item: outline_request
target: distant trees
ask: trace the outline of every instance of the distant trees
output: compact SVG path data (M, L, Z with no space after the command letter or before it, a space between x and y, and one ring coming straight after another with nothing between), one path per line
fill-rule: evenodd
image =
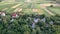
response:
M2 0L0 0L1 3Z
M34 13L33 16L32 15L21 15L18 18L12 18L11 15L8 15L8 14L5 17L0 17L2 19L2 21L0 21L0 34L56 34L56 31L53 26L54 24L53 25L49 24L50 21L52 21L55 23L59 20L59 17L55 16L54 17L51 16L51 17L48 17L44 15L35 15ZM39 18L39 21L36 23L34 22L34 18ZM34 23L35 25L34 26L35 26L35 28L32 28L33 25L32 24ZM11 20L12 20L12 21ZM10 21L11 21L11 22Z

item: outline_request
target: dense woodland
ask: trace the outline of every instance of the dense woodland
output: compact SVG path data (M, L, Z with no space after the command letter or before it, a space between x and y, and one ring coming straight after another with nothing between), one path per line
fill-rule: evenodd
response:
M55 28L54 29L54 25L60 25L60 22L59 24L60 20L60 16L59 15L55 16L48 17L44 15L31 14L31 15L24 14L20 13L22 14L16 13L19 17L12 17L12 15L11 14L7 14L4 16L0 15L0 34L58 34Z

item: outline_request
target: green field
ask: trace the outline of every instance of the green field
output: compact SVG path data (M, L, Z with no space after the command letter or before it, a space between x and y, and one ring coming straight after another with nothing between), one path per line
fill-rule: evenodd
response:
M60 7L48 7L49 10L52 10L50 11L56 14L60 15Z
M0 10L3 10L5 8L9 8L5 10L7 14L8 12L9 14L13 13L14 10L18 8L22 8L23 10L21 11L27 14L34 13L32 9L40 9L37 11L37 15L38 13L41 14L39 13L44 14L48 16L49 14L45 11L42 9L41 10L40 4L36 4L35 2L35 4L31 3L9 3L11 4L7 3L9 4L0 5ZM19 6L15 8L10 8L16 5L18 4L22 4L20 5ZM26 9L27 9L27 10L26 11ZM32 10L29 10L30 9Z
M12 32L14 34L16 33L16 34L19 34L24 32L26 34L32 33L32 34L38 34L38 33L41 34L42 33L42 34L48 34L48 33L51 34L52 33L53 34L57 33L57 34L60 34L60 25L54 24L57 23L60 24L60 16L59 15L60 15L60 7L46 7L44 6L46 4L48 5L48 3L52 3L50 0L32 0L32 2L25 2L22 0L22 2L0 2L0 11L4 11L6 13L6 16L2 16L0 15L0 21L1 23L0 23L0 29L1 31L0 31L0 34L2 32L2 34L4 33L5 34L5 33L7 34ZM34 23L34 18L39 18L39 22L36 23L36 28L35 29L33 29L30 26L32 26L32 24ZM11 16L13 13L16 13L18 16L17 18L13 18ZM57 14L57 15L54 15L54 16L50 14ZM53 25L52 24L48 24L51 23L51 21L53 22ZM44 4L44 5L40 6L40 4ZM47 9L47 11L46 10L44 10L45 8ZM11 26L10 24L12 24ZM48 10L50 10L48 11ZM19 12L19 11L21 11ZM49 12L49 11L51 11ZM22 14L20 15L20 14ZM38 16L36 17L36 16ZM40 22L40 21L42 21ZM46 21L44 22L44 21ZM12 27L10 28L10 27ZM54 3L54 2L53 3ZM44 8L44 9L43 9ZM58 16L57 15L58 15ZM2 31L3 30L3 31ZM17 33L18 32L18 33ZM45 32L45 33L44 33Z

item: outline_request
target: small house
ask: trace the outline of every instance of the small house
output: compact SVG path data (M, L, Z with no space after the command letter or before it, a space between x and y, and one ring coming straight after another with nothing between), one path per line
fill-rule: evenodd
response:
M39 20L39 18L34 18L34 23L37 23Z
M12 18L18 18L19 17L18 14L14 13L13 15L12 13Z
M3 16L7 15L3 12L0 12L1 17L2 16Z

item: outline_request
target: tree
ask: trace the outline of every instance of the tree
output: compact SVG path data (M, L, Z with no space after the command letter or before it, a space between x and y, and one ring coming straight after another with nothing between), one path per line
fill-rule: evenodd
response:
M2 0L0 0L1 3Z

